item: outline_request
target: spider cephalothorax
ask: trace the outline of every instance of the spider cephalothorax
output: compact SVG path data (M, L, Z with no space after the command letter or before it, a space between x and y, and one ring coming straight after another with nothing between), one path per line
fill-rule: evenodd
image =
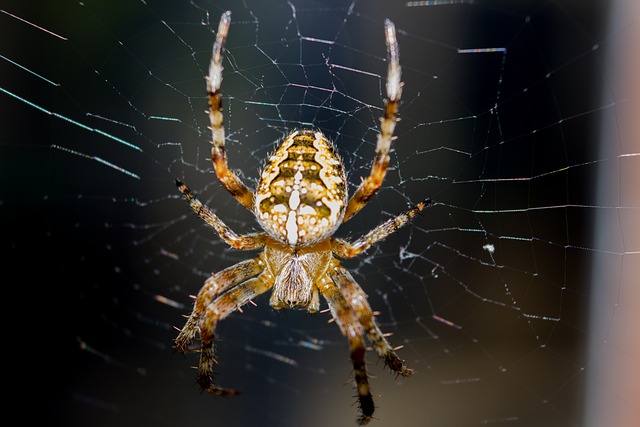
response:
M198 370L198 381L203 390L220 396L238 394L235 390L224 389L214 385L213 368L215 363L214 332L217 323L259 295L272 290L270 304L274 309L295 308L315 312L319 309L319 295L323 296L342 333L347 337L354 371L362 424L370 421L375 408L368 381L365 359L365 335L389 368L403 376L409 376L413 371L406 367L377 325L365 293L337 258L352 258L404 225L430 202L426 199L404 213L381 224L360 238L352 242L332 237L337 228L361 210L380 187L386 172L401 91L399 55L394 24L386 20L385 31L389 62L386 88L387 97L371 173L362 182L352 197L348 199L346 177L343 164L330 141L318 130L295 130L286 136L264 167L254 194L227 166L220 87L222 80L222 51L230 23L230 11L222 15L215 43L207 81L212 138L212 158L217 177L223 185L238 201L255 215L263 232L245 235L236 234L194 196L184 184L177 182L179 188L197 214L217 231L220 237L233 247L242 250L263 249L257 257L231 266L209 277L198 294L191 314L175 341L175 348L182 353L189 351L197 333L200 338L200 358Z

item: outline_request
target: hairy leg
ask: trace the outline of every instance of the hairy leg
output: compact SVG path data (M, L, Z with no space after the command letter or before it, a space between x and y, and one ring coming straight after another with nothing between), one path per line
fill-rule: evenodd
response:
M250 250L259 249L264 246L264 233L244 235L239 235L232 230L209 208L197 199L186 185L176 179L176 184L184 196L193 210L207 223L213 227L221 238L228 244L236 249L243 250Z
M220 90L222 81L222 52L227 36L232 14L228 11L222 14L215 41L208 76L206 76L206 83L209 102L209 113L212 135L212 159L217 177L224 187L244 206L253 213L254 205L254 194L235 174L228 166L225 144L224 118L222 110L222 99Z
M206 280L204 285L199 292L194 304L194 308L185 325L181 330L174 342L174 348L181 353L186 353L190 348L198 329L203 315L207 306L218 296L229 289L261 273L264 269L264 264L261 258L255 258L234 265L214 274Z
M327 301L333 317L338 325L342 333L347 337L350 349L350 354L355 374L355 380L361 414L360 423L362 425L368 423L372 418L375 407L371 393L366 370L366 362L365 358L366 348L363 337L363 327L359 322L354 311L347 302L336 285L326 276L323 282L319 287L321 293Z
M267 281L265 275L260 275L239 285L220 296L208 305L202 318L200 329L200 338L201 348L199 365L198 370L198 382L203 390L215 395L222 396L230 396L239 394L237 390L225 389L214 385L213 369L216 362L215 358L214 343L215 329L217 322L227 317L228 315L237 310L254 298L270 289L273 283Z
M346 222L362 209L381 186L390 160L389 153L395 127L397 120L398 108L402 90L401 75L401 68L399 62L399 51L394 23L386 19L385 26L385 34L388 56L388 67L386 87L387 97L385 103L384 116L380 118L381 123L376 146L376 156L370 174L360 185L348 203L343 221Z
M413 370L406 367L404 361L399 357L386 339L376 323L370 306L367 301L367 297L365 293L352 276L343 266L336 265L330 274L331 278L338 287L346 300L349 301L358 318L359 322L362 324L378 355L383 359L388 367L402 376L408 376L412 374Z
M351 258L365 251L374 244L388 236L403 226L412 218L430 204L430 198L424 201L419 203L406 212L384 222L360 238L351 243L344 240L335 238L331 238L332 250L338 257L345 258Z

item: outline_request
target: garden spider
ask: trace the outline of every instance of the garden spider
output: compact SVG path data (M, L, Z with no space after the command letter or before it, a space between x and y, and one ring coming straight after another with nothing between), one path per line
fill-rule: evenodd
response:
M364 334L390 369L403 376L412 375L412 370L406 367L377 325L365 293L337 258L351 258L361 253L405 224L430 203L428 198L406 212L381 224L352 243L332 236L338 226L350 219L363 208L380 187L386 172L402 86L398 47L394 24L388 20L384 23L388 55L387 98L378 136L375 159L370 175L364 179L352 197L347 199L347 182L343 164L330 141L318 130L296 130L288 134L266 164L254 194L229 168L227 162L220 89L222 78L222 52L230 23L230 11L221 16L208 75L206 79L212 135L212 159L217 177L222 184L240 203L254 214L264 232L245 235L237 235L193 195L187 186L177 181L180 190L194 211L231 246L240 250L263 249L257 257L229 267L209 277L196 297L193 310L175 341L175 348L182 353L189 351L197 332L200 338L200 356L197 381L203 390L218 396L236 395L238 391L221 388L214 384L214 331L217 323L259 295L273 289L269 303L274 309L293 308L316 312L319 308L319 293L326 299L332 315L349 344L354 371L362 424L370 421L375 408L367 378Z

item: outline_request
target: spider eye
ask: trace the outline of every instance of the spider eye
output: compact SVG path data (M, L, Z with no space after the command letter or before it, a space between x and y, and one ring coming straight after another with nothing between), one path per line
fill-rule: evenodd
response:
M308 130L299 130L289 134L268 161L261 175L256 194L255 210L259 221L266 232L283 243L296 246L302 246L315 243L330 236L340 224L344 215L347 195L346 180L343 163L334 151L332 143L321 133Z

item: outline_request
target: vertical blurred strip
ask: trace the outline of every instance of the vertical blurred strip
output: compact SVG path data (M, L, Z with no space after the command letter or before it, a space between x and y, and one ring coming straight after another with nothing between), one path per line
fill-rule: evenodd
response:
M636 0L617 0L611 2L608 35L604 46L606 50L603 87L602 116L600 155L601 163L596 191L598 208L595 221L593 269L591 295L591 314L589 356L587 367L587 390L584 425L588 427L640 427L640 2Z

